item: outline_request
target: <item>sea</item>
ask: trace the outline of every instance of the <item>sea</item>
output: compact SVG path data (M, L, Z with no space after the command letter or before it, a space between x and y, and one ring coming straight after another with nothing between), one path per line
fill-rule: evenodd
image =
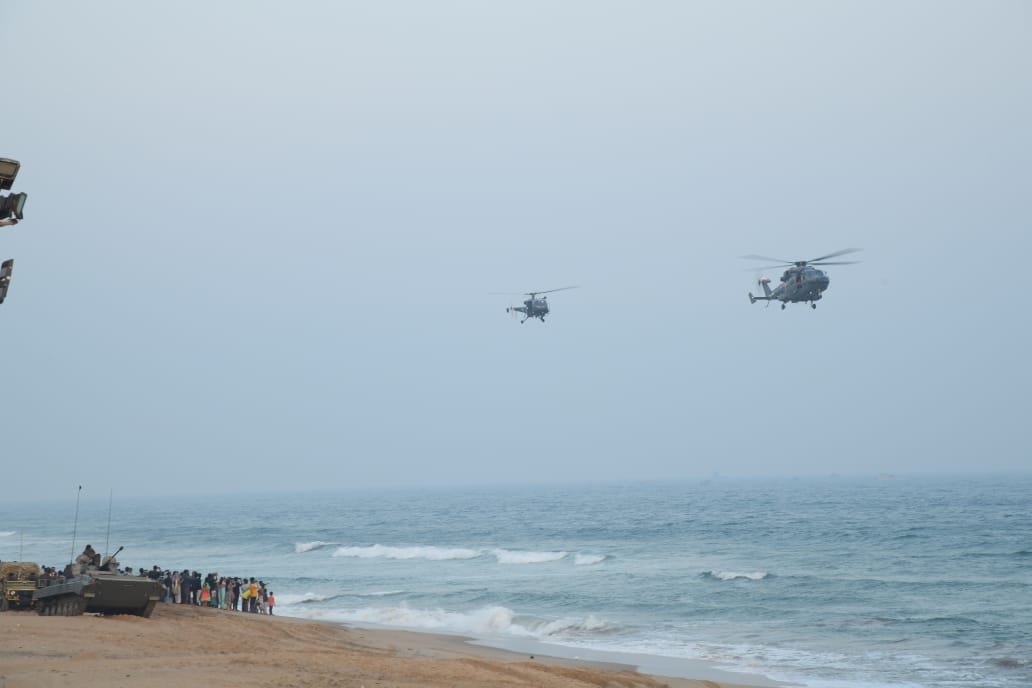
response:
M759 685L791 684L816 688L1027 688L1032 685L1032 474L969 476L894 476L751 479L722 477L665 483L602 483L145 498L101 493L88 498L72 489L60 503L0 502L0 557L61 566L88 543L101 552L122 547L121 564L261 578L275 594L279 614L353 626L394 628L465 636L476 642L524 653L627 662L661 675L734 680Z

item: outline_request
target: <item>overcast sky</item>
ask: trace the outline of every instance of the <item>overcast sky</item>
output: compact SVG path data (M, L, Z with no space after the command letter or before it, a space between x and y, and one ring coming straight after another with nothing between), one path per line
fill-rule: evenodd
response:
M1013 470L1032 468L1032 305L1032 4L1025 2L443 2L6 2L0 5L5 90L0 113L0 155L23 163L14 190L29 193L24 222L0 231L0 258L15 258L14 280L0 312L0 442L5 472L17 467L17 497L37 497L80 484L95 494L175 494L370 486L692 478L704 476ZM861 264L828 268L832 284L818 308L749 305L757 275L743 253L803 260L848 247L862 247ZM582 288L553 294L548 321L519 324L504 313L512 299L489 292L541 290L575 284Z

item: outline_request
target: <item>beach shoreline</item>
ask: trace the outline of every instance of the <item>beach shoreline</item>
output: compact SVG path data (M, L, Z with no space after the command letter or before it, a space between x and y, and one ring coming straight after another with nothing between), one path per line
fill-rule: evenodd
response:
M465 637L392 629L345 627L337 623L282 616L269 617L189 606L160 604L150 619L128 616L41 617L32 612L0 613L0 688L40 688L73 685L82 688L178 688L183 685L241 688L248 686L363 688L471 688L479 686L570 688L585 686L619 686L623 688L746 688L747 684L699 678L677 678L640 673L636 665L600 660L595 652L577 658L519 652L472 642Z

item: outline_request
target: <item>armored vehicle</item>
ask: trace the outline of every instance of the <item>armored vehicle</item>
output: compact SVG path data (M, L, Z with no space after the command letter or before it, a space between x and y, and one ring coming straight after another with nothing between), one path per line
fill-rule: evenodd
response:
M10 609L30 609L33 604L33 595L40 583L42 572L38 564L30 562L2 562L0 566L0 611L6 611Z
M37 612L41 615L75 616L85 613L114 614L126 614L149 617L164 593L161 582L149 578L119 574L113 554L103 566L83 565L79 563L69 564L65 569L65 577L43 588L37 589L33 595Z

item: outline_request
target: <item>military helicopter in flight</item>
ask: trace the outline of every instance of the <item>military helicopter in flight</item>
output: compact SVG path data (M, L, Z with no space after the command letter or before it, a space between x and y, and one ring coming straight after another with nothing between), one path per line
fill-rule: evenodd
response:
M524 314L521 324L532 318L537 318L544 322L546 316L550 311L547 300L547 296L537 297L541 294L546 294L559 291L577 288L580 286L577 285L535 292L529 292L517 294L531 297L523 301L524 306L513 306L506 308L506 313L520 313ZM511 292L509 295L518 295ZM499 292L492 292L498 295Z
M786 261L779 259L753 255L742 256L743 259L773 261L776 265L766 266L759 269L769 269L787 267L780 279L781 283L772 290L769 286L770 278L762 277L757 281L764 291L765 296L755 296L749 292L750 304L761 300L769 302L775 300L781 301L781 308L785 309L787 303L802 302L810 302L811 308L816 309L816 301L820 300L824 291L829 287L830 280L824 271L813 266L841 265L854 264L860 261L839 261L829 262L827 259L857 252L862 249L848 248L810 260L798 261Z

